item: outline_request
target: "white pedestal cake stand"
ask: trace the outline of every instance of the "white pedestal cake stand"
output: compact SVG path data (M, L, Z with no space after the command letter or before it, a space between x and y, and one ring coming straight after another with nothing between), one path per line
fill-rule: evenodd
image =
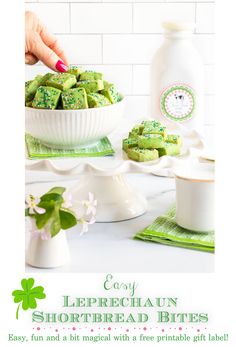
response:
M110 137L111 141L116 152L115 156L110 157L60 159L26 160L26 169L33 171L45 171L54 173L59 175L75 177L80 176L78 183L71 191L73 198L73 202L75 206L80 200L86 200L88 196L88 192L92 192L98 201L98 206L96 218L97 222L110 222L126 220L139 216L145 213L147 209L147 201L140 193L129 184L125 178L124 174L129 173L143 173L170 176L174 168L181 165L185 165L188 160L197 160L204 148L204 143L200 135L196 131L186 132L183 136L183 149L181 155L177 157L164 156L157 160L144 163L139 163L129 160L121 149L121 138L126 137L117 134Z

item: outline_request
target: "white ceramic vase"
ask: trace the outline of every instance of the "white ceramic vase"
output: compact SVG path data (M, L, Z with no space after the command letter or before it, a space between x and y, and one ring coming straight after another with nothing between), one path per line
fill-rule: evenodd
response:
M48 240L43 240L39 237L32 236L31 234L26 254L26 263L34 267L41 268L54 268L59 267L65 265L69 261L70 257L68 242L66 236L65 231L61 230L56 236Z

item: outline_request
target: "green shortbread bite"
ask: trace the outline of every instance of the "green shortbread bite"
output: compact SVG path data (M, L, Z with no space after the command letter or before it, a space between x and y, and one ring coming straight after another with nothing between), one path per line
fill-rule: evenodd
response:
M32 107L32 101L28 101L30 102L26 102L25 105L27 107Z
M110 88L109 87L111 84L107 81L104 80L103 82L104 84L104 89Z
M79 77L82 72L83 72L81 67L77 65L69 65L69 70L68 68L67 73L69 73L73 75L75 75L76 79L78 80Z
M180 145L168 142L166 142L163 148L158 148L159 155L160 157L165 155L174 156L179 155L180 153Z
M92 71L87 71L89 70L85 71L80 74L80 78L79 79L80 81L85 80L103 80L103 74L98 72Z
M54 74L46 81L46 85L52 87L59 89L63 91L67 90L74 86L75 85L77 81L75 75L68 73L57 73L59 74Z
M101 107L105 106L110 105L110 101L104 96L98 93L91 93L87 95L89 108Z
M40 86L37 90L37 91L33 100L32 105L33 108L44 109L56 109L58 102L60 97L61 91L55 88L46 86Z
M86 92L84 88L75 88L64 91L63 91L61 95L62 103L62 108L66 110L75 109L87 109L88 107L87 96Z
M167 132L166 127L161 125L155 126L151 125L153 126L145 126L143 130L143 135L146 134L157 134L162 135L165 140L167 136Z
M128 138L132 139L136 139L137 141L139 134L135 132L130 131L132 132L129 132Z
M127 151L128 158L139 162L142 162L154 160L159 158L159 154L157 150L155 149L141 149L137 147L133 147L135 148L129 148Z
M43 77L42 75L40 82L39 80L40 86L45 86L48 79L52 77L50 76L53 76L53 73L46 73Z
M137 140L132 138L125 138L127 139L123 139L122 142L122 148L126 153L128 149L133 147L137 147Z
M33 81L31 80L27 81L25 81L25 89L28 85L29 87L29 84Z
M142 135L144 127L142 124L140 125L136 125L132 128L131 132L137 133L138 135Z
M48 73L43 76L41 75L37 75L34 80L29 81L25 82L25 98L26 106L30 108L29 104L33 99L39 86L45 85L45 83L49 78L52 74L53 75L52 73Z
M162 135L156 134L144 134L146 135L142 135L138 136L138 147L140 148L151 149L160 148L164 146L164 140Z
M129 131L129 138L133 138L137 139L139 135L142 135L144 127L143 125L135 125L132 129L130 133Z
M94 80L92 81L81 81L77 82L76 86L82 88L84 88L88 94L91 93L97 92L103 89L104 87L103 81L101 80Z
M40 81L42 77L42 75L37 75L34 80L29 81L25 82L25 102L27 102L32 101L36 93L37 89L40 85Z
M180 146L182 145L182 139L180 135L170 134L168 134L165 141L167 142L176 144Z
M116 89L114 85L115 84L111 84L107 86L106 85L105 89L101 90L101 94L102 94L109 99L109 101L113 104L118 102L121 101L121 97L117 90Z
M30 80L28 81L26 81L25 84L25 104L27 107L27 103L31 102L30 101L26 101L30 99L30 93L29 88L30 84L34 81ZM36 93L37 88L35 91Z
M159 121L153 120L144 120L146 121L142 121L141 125L142 123L143 127L155 127L153 128L161 126L161 123Z

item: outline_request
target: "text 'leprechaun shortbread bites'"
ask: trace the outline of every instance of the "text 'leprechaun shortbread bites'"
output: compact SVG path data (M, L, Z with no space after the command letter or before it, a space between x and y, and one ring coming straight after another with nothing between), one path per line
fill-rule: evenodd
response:
M34 80L28 81L25 84L25 104L27 107L38 108L58 109L71 110L101 107L103 107L120 102L122 99L114 84L104 81L102 73L94 71L82 71L81 67L77 65L70 65L66 73L55 73L47 72L44 76L40 75L36 76ZM59 99L55 103L56 97L51 104L50 97L46 98L46 94L50 93L50 89L40 89L38 94L37 92L40 86L56 89L63 93L53 93L59 95ZM43 97L42 93L44 93L45 102L42 101ZM78 89L83 89L83 91L78 92Z
M129 133L128 138L122 140L122 149L126 152L129 159L141 162L145 161L149 161L157 159L162 156L166 155L175 156L180 154L182 144L182 140L180 135L171 134L167 134L167 129L159 122L155 120L148 120L141 122L143 123L134 126Z
M34 108L43 109L56 109L60 97L61 91L55 88L46 86L40 86L37 90L36 94L32 103L32 107Z

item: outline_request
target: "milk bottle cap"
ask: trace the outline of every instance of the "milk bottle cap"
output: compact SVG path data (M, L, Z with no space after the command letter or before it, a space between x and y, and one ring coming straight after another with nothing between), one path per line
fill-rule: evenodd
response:
M163 22L162 25L163 28L169 31L189 31L193 32L195 28L195 23L191 22L187 22L169 21L165 21L167 22Z

